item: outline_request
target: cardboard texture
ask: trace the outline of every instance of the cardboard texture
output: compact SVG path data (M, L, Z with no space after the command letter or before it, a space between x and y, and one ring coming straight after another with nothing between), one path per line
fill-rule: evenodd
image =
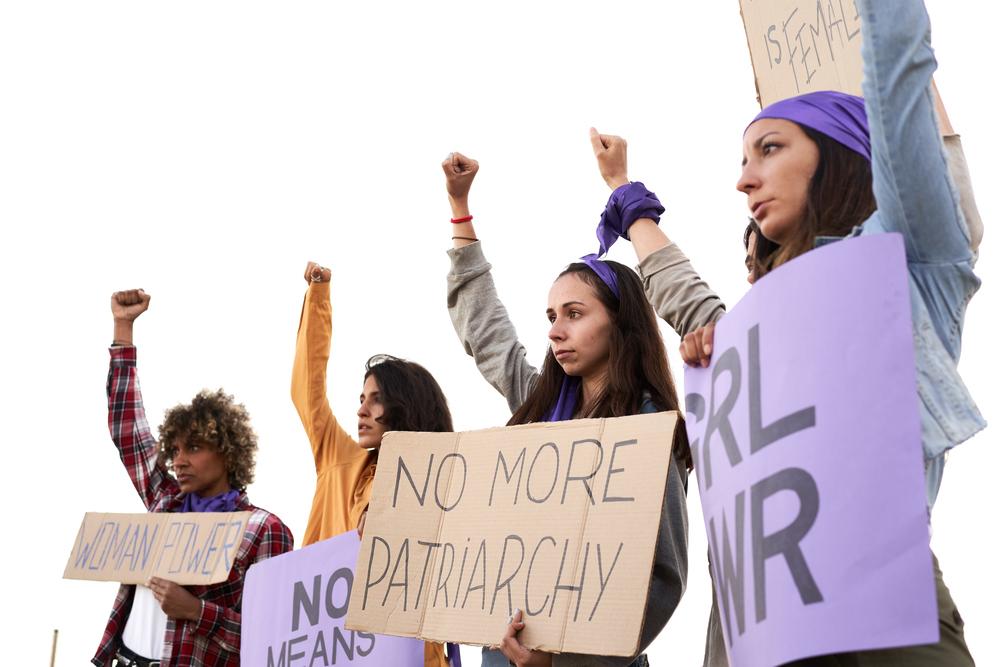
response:
M356 531L350 531L307 547L256 563L247 571L242 600L240 664L250 667L270 666L295 667L330 665L424 667L424 643L416 640L346 630L343 625L354 580L354 568L360 544Z
M899 234L878 234L840 241L806 253L763 278L716 326L711 366L685 369L687 427L695 463L722 626L732 667L767 667L817 655L937 642L938 618L929 533L907 267L903 240Z
M861 21L853 0L739 0L754 70L759 100L762 107L789 97L818 90L834 90L861 96L862 90Z
M548 651L626 656L636 653L643 621L677 415L673 412L609 419L578 420L458 433L388 433L383 441L346 624L351 629L467 644L497 645L515 608L524 610L527 625L520 638L527 646Z
M128 514L87 513L82 522L64 573L63 578L141 584L154 575L184 585L204 585L226 581L245 532L251 512L207 513L152 513Z

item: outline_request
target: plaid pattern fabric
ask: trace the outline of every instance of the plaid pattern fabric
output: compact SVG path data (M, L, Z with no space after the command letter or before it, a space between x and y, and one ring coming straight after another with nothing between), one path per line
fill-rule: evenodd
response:
M203 665L207 666L239 666L241 604L243 581L247 569L254 563L292 550L293 538L289 529L275 516L250 504L243 492L238 499L237 511L252 511L251 516L232 569L227 581L209 586L188 586L188 590L202 601L201 616L197 622L168 619L164 641L163 666ZM109 404L109 430L129 476L148 510L152 512L170 512L179 510L183 500L178 484L165 468L157 465L157 444L147 423L136 371L136 347L112 347L107 389ZM135 586L123 584L119 589L101 644L91 662L97 666L107 667L111 664L131 609Z

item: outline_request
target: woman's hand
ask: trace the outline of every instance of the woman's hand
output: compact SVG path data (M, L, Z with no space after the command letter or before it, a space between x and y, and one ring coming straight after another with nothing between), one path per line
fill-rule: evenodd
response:
M590 138L601 176L612 190L628 183L627 164L627 142L619 136L599 134L596 129L590 127Z
M472 183L479 168L478 162L459 153L455 152L450 154L446 160L441 165L446 177L446 189L453 206L458 203L467 205L468 196Z
M508 660L517 667L552 667L552 658L550 653L529 649L520 643L516 635L525 627L520 610L515 610L499 647L501 651Z
M131 346L133 342L133 323L136 318L148 309L151 297L141 289L133 289L113 293L111 297L111 308L114 320L114 329L113 340L115 345Z
M357 531L359 539L363 539L363 533L367 515L368 510L367 509L362 512L359 521Z
M162 611L170 618L195 622L199 620L201 613L201 601L182 586L174 582L156 577L152 577L148 582L148 586L152 591L156 600L160 603Z
M682 340L680 347L680 353L684 362L690 366L707 367L711 360L714 338L714 322L688 333Z
M330 269L323 267L317 263L311 261L308 262L304 273L304 277L307 283L320 282L330 282L332 274Z

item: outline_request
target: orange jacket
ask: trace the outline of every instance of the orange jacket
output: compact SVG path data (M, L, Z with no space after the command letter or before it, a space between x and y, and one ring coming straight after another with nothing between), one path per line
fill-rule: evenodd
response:
M363 449L340 425L331 410L326 392L328 362L331 344L332 326L329 283L311 283L305 296L298 331L292 377L291 396L310 441L315 461L317 480L313 501L302 544L307 545L357 528L361 516L368 506L376 467L376 452ZM427 642L425 646L425 667L449 667L442 644Z

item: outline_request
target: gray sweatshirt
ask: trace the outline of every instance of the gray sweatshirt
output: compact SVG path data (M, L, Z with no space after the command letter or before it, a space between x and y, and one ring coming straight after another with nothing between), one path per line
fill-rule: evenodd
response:
M539 372L526 360L525 348L518 340L515 329L497 295L490 271L492 266L485 260L480 243L475 243L448 251L452 264L448 277L448 308L455 329L467 353L474 358L480 373L505 397L512 413L527 399ZM687 544L688 526L686 506L687 472L671 458L652 575L640 640L640 652L645 649L665 626L683 594L687 576ZM609 666L626 667L634 658L572 654L557 654L553 656L553 667ZM509 663L499 650L483 649L483 667L505 666ZM693 308L692 318L703 308Z

